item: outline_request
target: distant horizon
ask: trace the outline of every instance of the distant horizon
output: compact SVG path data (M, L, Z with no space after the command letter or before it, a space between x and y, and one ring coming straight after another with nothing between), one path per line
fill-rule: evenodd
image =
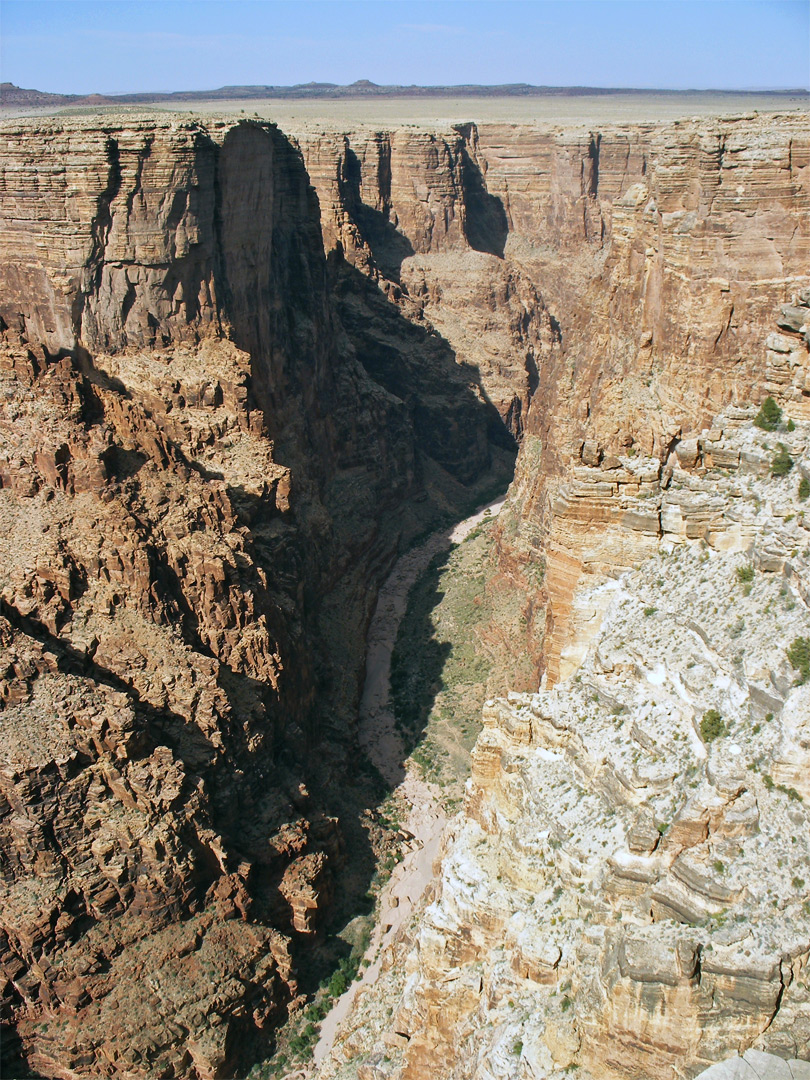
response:
M379 86L422 89L527 85L535 89L626 92L767 93L810 91L810 5L804 0L436 0L297 0L3 0L0 57L3 80L25 89L66 95L118 97L136 94L202 94L233 87L269 87L287 90L316 82L344 88L366 79Z
M358 96L374 97L377 90L381 96L388 96L398 91L481 91L497 95L498 91L503 91L505 96L522 94L624 94L810 94L810 83L803 86L682 86L615 86L575 83L553 85L523 82L488 83L480 82L454 83L378 83L368 79L356 79L350 83L327 82L312 78L309 82L287 83L229 83L197 90L183 89L161 91L145 89L116 91L112 92L99 90L84 93L77 91L48 91L39 86L24 86L8 81L0 81L0 86L19 91L52 95L58 97L179 97L188 94L198 97L208 94L243 91L308 91L307 96L316 97L322 92L327 95L334 91L356 91Z
M79 101L96 98L115 100L138 98L160 100L204 99L208 96L226 96L236 100L242 93L246 100L279 93L285 97L315 100L319 98L355 97L364 98L404 96L429 95L448 96L456 92L471 92L476 96L511 97L528 96L574 96L631 94L696 95L714 94L727 95L810 95L810 86L780 87L762 86L727 88L713 86L680 88L584 85L541 85L525 83L488 84L484 83L444 84L379 84L363 78L352 83L344 84L314 80L290 85L255 84L232 84L201 89L179 89L163 91L137 89L111 93L97 90L89 93L46 91L39 87L25 87L6 81L0 82L3 90L75 99Z

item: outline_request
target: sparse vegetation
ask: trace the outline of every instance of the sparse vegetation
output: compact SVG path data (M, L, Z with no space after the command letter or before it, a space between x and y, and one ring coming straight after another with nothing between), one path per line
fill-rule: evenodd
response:
M782 418L782 411L776 403L773 398L769 396L764 400L756 417L754 420L754 424L761 429L767 431L775 431L778 427Z
M807 682L810 677L810 638L804 637L796 637L787 651L787 657L793 668L799 672L799 676L796 681L796 685L801 685Z
M799 483L798 490L798 499L801 501L806 501L810 495L810 482L806 477L802 477Z
M716 709L712 708L704 712L700 726L700 731L702 739L707 744L727 734L727 728L721 714Z
M753 582L754 576L754 568L751 564L736 568L736 576L739 583L746 584Z
M525 600L516 594L501 595L487 587L488 565L493 541L491 523L485 521L452 551L439 554L411 590L392 657L391 678L392 700L397 726L406 748L424 776L442 788L442 801L449 812L458 804L469 769L469 755L480 730L482 708L495 675L503 686L532 684L537 678L528 650L515 650L508 655L497 643L507 639L516 631L524 635L536 632L527 625Z

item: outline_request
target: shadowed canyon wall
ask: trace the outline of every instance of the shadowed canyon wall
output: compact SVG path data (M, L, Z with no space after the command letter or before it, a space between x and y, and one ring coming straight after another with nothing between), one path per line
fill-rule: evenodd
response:
M0 181L0 315L4 337L0 511L2 690L3 1007L33 1068L47 1075L231 1075L254 1034L271 1031L296 993L296 944L314 932L339 884L343 843L328 792L341 786L362 669L363 636L378 584L401 544L459 504L471 484L520 443L516 477L499 525L499 570L490 586L522 595L522 620L506 649L527 651L537 672L552 686L587 648L589 620L577 605L578 590L640 562L663 534L660 488L673 450L687 456L694 437L721 406L749 404L771 391L798 419L810 417L807 353L797 324L770 338L774 314L810 281L810 132L803 117L787 116L571 131L465 124L447 132L299 131L291 142L270 124L147 119L5 123Z
M460 129L437 155L427 135L396 132L388 140L393 179L397 146L414 160L412 190L392 179L385 213L408 233L414 253L400 262L395 286L456 344L459 355L475 355L485 272L464 225L457 172L441 186L424 178L427 163L460 160L463 139L509 225L500 272L518 275L542 295L554 337L528 390L515 480L498 522L500 571L488 587L523 592L525 620L510 644L532 650L542 690L487 703L464 809L449 827L426 902L383 959L381 981L357 1001L322 1075L364 1080L485 1077L686 1078L734 1052L767 1047L803 1073L810 1050L807 800L808 692L785 650L809 631L807 519L798 485L810 476L807 438L810 415L810 130L803 116L572 132L500 128ZM773 395L788 421L773 435L751 424L764 397ZM786 481L771 464L776 449L788 456ZM356 221L337 217L349 251ZM329 174L312 170L327 206ZM401 208L404 198L416 199L420 213Z

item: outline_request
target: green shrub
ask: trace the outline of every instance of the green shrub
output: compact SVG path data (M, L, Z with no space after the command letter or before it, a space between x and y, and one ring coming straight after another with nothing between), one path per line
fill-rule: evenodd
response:
M748 565L736 568L736 572L737 580L742 584L753 582L754 576L754 567L749 564Z
M764 431L775 431L781 421L782 415L782 411L776 403L773 398L769 396L764 401L753 423Z
M810 482L806 477L802 477L799 483L798 492L798 497L800 501L806 501L810 495Z
M793 460L783 443L778 443L779 450L774 456L771 462L771 476L776 477L782 477L787 475L793 467Z
M720 713L716 709L712 708L705 712L701 721L700 730L701 736L704 742L709 743L717 738L722 737L727 733L726 725Z
M810 677L810 638L804 637L797 637L793 642L787 651L787 657L793 668L799 671L800 675L796 682L799 685L806 683Z
M644 609L644 617L650 617L657 612L657 608L653 606L649 606Z
M790 432L796 431L795 430L796 425L792 419L788 419L786 426L786 431Z

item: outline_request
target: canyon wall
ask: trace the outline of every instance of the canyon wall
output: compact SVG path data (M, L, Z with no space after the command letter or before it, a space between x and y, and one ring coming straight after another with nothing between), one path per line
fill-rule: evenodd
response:
M343 806L365 632L379 582L402 544L471 491L495 454L507 470L511 453L491 445L492 410L447 361L438 338L421 354L427 331L402 318L365 278L355 281L323 249L318 203L297 150L270 124L135 119L6 123L0 169L0 304L3 392L0 461L0 635L3 653L0 722L4 747L0 823L4 1053L19 1047L30 1068L42 1075L230 1076L270 1050L269 1036L297 995L296 952L323 922L342 886L345 835L335 815ZM363 332L378 319L388 367L374 363L378 343L341 322L335 294ZM396 375L406 362L426 393L397 394ZM425 476L445 492L440 509L425 493Z
M693 461L675 463L664 492L663 537L639 567L577 594L597 624L575 674L549 689L487 702L463 812L449 825L430 898L384 961L388 973L356 1010L324 1076L374 1078L581 1077L585 1080L680 1080L751 1046L795 1063L794 1076L805 1076L810 1063L810 853L808 763L810 720L810 684L791 643L810 640L810 526L799 484L810 477L808 422L779 435L794 466L783 475L771 471L770 436L731 410L720 414Z
M808 632L806 534L795 469L789 483L768 478L775 443L751 426L759 402L772 394L797 433L777 435L807 477L806 443L810 404L810 131L805 117L748 118L586 132L464 126L440 136L414 132L298 135L322 203L326 238L382 286L409 317L439 326L460 360L480 364L483 384L520 443L516 475L498 525L500 570L488 587L522 593L524 618L509 646L532 654L543 691L488 706L465 808L448 833L429 902L384 960L384 979L356 1005L323 1077L477 1077L690 1077L721 1057L756 1044L791 1059L808 1057L806 833L806 688L796 689L785 649ZM497 248L465 195L472 165L488 208L499 205L505 225ZM755 605L729 587L749 565L757 580ZM701 718L715 710L725 725L717 744L702 735ZM341 185L347 170L354 178L349 199ZM520 291L491 287L509 279ZM481 347L491 332L501 347Z
M570 643L573 595L584 575L610 573L644 556L661 527L631 500L640 492L619 482L610 501L602 489L577 490L576 469L615 466L621 453L644 453L664 462L677 441L690 439L724 405L751 403L773 393L796 418L810 416L810 393L805 357L796 347L802 320L795 312L781 317L787 340L770 339L775 313L810 284L810 129L801 113L606 127L596 131L465 124L443 133L362 131L338 136L309 131L297 135L321 202L326 245L340 245L348 260L379 280L411 319L429 319L451 345L458 361L478 370L486 392L522 445L511 496L501 527L501 586L526 593L524 647L552 683L566 667L560 656ZM615 527L630 511L639 514L634 532ZM537 566L546 567L545 584L537 588Z

